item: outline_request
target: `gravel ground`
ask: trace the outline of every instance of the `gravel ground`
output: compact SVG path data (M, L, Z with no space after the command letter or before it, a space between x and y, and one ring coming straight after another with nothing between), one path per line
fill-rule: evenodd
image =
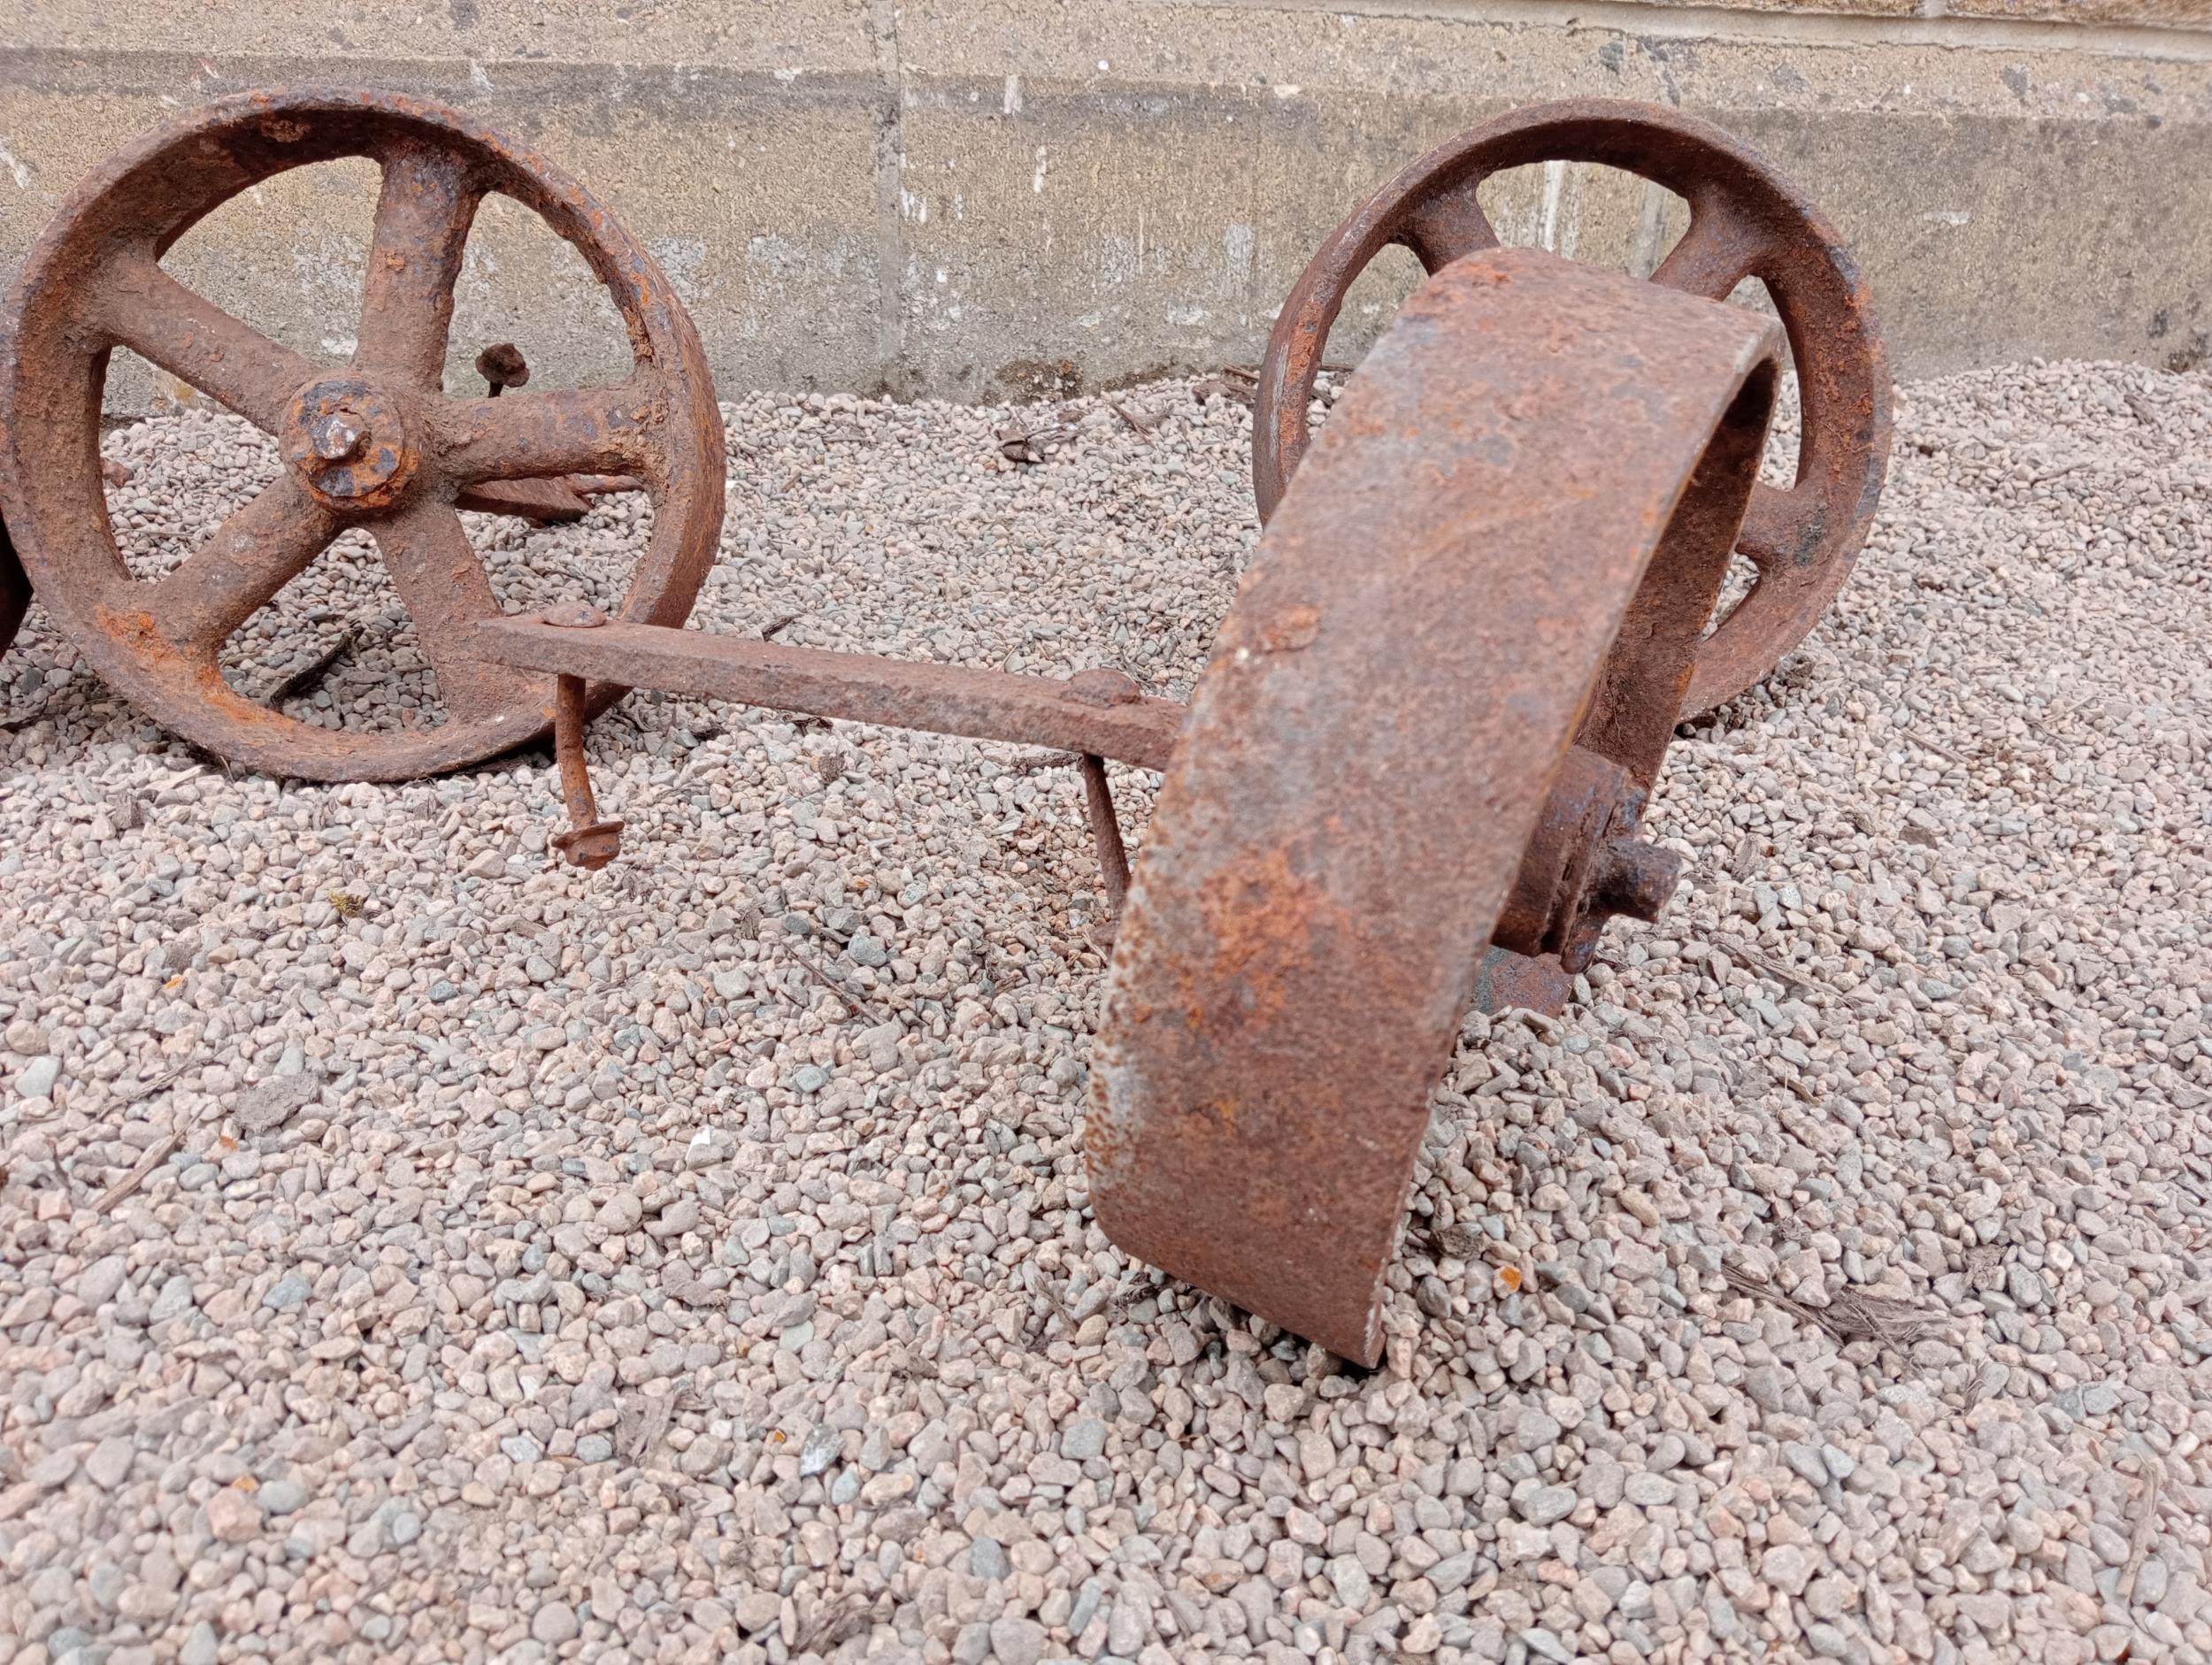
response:
M1363 1374L1126 1260L1090 1224L1079 1146L1101 964L1087 934L1098 906L1075 778L1033 752L635 697L594 732L602 802L630 825L623 860L595 877L549 863L559 799L543 756L399 788L312 787L226 773L121 708L35 614L0 674L0 1659L36 1661L733 1659L1517 1661L2212 1659L2212 1256L2205 1196L2212 1177L2212 380L2130 368L2046 364L1907 388L1885 514L1840 610L1772 683L1677 743L1655 825L1692 863L1664 925L1617 930L1566 1021L1473 1018L1435 1110L1383 1370ZM1057 672L1112 663L1160 692L1186 692L1251 541L1245 410L1171 383L1070 408L1072 433L1034 465L1001 457L995 411L759 399L733 408L731 531L698 620L797 641ZM337 552L288 592L235 674L259 691L349 628L357 643L300 715L403 725L423 672L373 562ZM186 414L110 436L135 478L111 499L147 568L274 464L230 419ZM616 582L642 511L617 501L568 530L480 523L513 602Z

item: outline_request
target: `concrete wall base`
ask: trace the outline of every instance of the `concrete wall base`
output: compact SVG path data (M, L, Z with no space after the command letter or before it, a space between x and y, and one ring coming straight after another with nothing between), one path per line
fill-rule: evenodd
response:
M1502 107L1578 94L1652 99L1702 113L1766 151L1829 210L1863 260L1899 373L1923 374L2033 356L2135 359L2189 370L2212 354L2206 275L2212 271L2212 35L2197 0L2110 0L2054 10L2033 0L1839 0L1832 7L1453 0L1263 0L1064 5L1048 0L832 0L622 9L573 0L451 0L429 13L384 0L338 8L221 4L179 12L64 0L0 20L0 268L10 272L64 191L115 145L184 105L247 87L313 81L370 83L440 98L530 141L590 187L650 243L694 311L726 396L766 387L987 400L1025 397L1256 359L1279 302L1320 237L1360 196L1432 142ZM336 359L349 350L374 175L365 165L280 180L213 217L172 255L173 270L297 349ZM577 261L521 209L495 203L480 222L457 311L452 386L480 345L513 338L549 380L591 379L621 362L611 317ZM1494 217L1512 239L1647 268L1683 219L1678 206L1622 175L1555 166L1494 181ZM1406 258L1356 291L1332 357L1355 360L1413 275ZM165 394L143 365L111 382L118 409L144 409Z

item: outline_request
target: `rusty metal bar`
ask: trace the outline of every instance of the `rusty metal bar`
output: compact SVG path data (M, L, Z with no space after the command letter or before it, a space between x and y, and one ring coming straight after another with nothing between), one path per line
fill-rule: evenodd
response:
M672 628L617 623L585 631L512 616L478 625L479 649L486 658L515 670L557 673L816 716L1058 748L1163 770L1172 755L1186 709L1177 702L1140 695L1118 673L1090 672L1065 680L824 650Z
M583 750L587 713L586 683L583 678L564 674L557 678L554 730L557 759L571 828L550 841L571 865L594 871L606 866L618 853L621 820L602 818L596 807Z
M1078 759L1086 793L1087 804L1110 917L1118 919L1129 886L1129 866L1102 757L1086 753Z

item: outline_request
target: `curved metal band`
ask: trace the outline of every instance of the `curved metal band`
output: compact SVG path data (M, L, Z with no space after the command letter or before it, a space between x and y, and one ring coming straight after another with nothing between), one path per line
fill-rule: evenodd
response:
M1122 1247L1358 1362L1379 1356L1381 1299L1434 1083L1448 1062L1488 944L1569 746L1578 740L1647 784L1656 771L1743 512L1771 407L1783 338L1770 319L1527 250L1486 250L1454 263L1415 295L1362 368L1269 525L1200 687L1157 801L1116 947L1087 1137L1093 1206L1102 1229Z

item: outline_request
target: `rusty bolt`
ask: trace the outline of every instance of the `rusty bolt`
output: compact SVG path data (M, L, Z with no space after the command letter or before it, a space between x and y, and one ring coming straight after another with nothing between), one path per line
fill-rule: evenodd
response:
M326 462L342 462L359 456L368 437L366 426L357 413L348 409L340 408L316 418L310 426L310 441L314 456Z
M524 355L515 344L508 342L487 347L476 358L476 369L488 383L489 396L497 397L505 387L521 387L529 380L530 371Z
M548 625L565 628L592 628L603 625L610 622L607 615L592 603L581 601L572 601L556 605L541 615L542 622Z
M603 820L553 836L549 842L567 864L588 871L599 871L611 863L619 855L620 835L624 824L618 820Z
M1134 680L1120 671L1109 668L1094 668L1078 673L1068 680L1064 690L1064 696L1086 704L1104 707L1132 703L1141 699L1141 692Z
M1633 836L1609 839L1598 853L1590 886L1592 913L1625 916L1655 924L1678 886L1683 859L1676 853Z

